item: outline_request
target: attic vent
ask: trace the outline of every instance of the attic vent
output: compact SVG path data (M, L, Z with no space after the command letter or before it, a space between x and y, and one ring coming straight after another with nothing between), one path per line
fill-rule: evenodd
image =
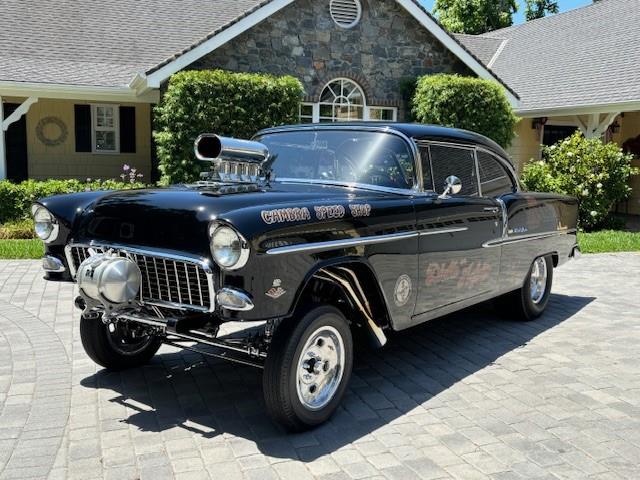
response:
M357 25L361 17L362 11L360 0L330 0L330 13L333 20L339 27L347 29L351 28Z

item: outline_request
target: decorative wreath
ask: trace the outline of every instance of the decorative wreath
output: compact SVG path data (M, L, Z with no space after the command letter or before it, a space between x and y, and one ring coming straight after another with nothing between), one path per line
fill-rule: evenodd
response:
M36 126L36 134L39 141L45 145L50 146L56 146L62 144L66 141L68 134L68 130L66 124L58 117L49 116L41 119ZM58 136L54 138L49 138L45 136L44 129L49 123L57 126L59 130Z

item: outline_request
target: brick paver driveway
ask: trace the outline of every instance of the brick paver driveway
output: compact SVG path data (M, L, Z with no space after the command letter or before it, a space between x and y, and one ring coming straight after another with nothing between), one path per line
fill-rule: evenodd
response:
M285 435L265 418L259 372L163 347L150 366L118 374L101 371L86 357L79 342L76 314L72 309L73 287L43 282L38 262L16 261L0 263L0 478L176 478L254 479L287 478L428 478L530 478L640 478L640 255L622 254L585 257L557 271L554 292L546 316L530 324L500 319L486 306L438 320L393 337L385 350L359 354L345 405L328 425L303 435Z

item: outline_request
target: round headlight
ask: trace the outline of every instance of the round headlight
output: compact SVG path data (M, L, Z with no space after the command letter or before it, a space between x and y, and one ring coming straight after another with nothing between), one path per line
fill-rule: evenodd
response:
M249 250L245 240L232 228L227 226L222 226L214 224L210 228L211 245L211 249L214 259L219 266L225 269L234 270L243 267L248 259Z
M58 236L59 230L59 224L53 215L44 207L40 205L34 205L32 208L32 214L34 219L35 231L38 237L45 242L48 243L55 241Z

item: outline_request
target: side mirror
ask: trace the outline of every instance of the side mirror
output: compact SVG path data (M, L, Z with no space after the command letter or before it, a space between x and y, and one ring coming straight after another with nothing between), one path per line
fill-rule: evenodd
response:
M462 183L460 179L456 176L452 175L453 176L448 176L445 180L445 188L444 192L440 196L440 198L447 198L451 194L457 194L461 191L462 187Z

